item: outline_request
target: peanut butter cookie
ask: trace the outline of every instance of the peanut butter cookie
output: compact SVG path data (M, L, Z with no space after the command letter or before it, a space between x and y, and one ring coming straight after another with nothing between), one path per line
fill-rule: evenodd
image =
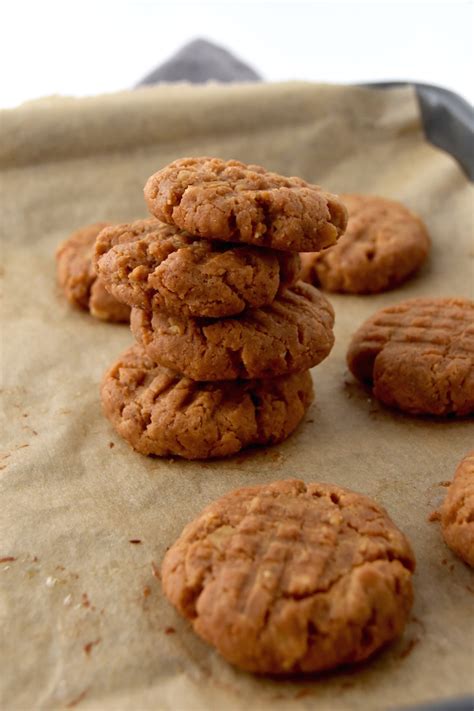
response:
M131 319L132 334L145 348L153 360L198 381L229 380L237 378L261 378L277 376L308 369L322 361L329 353L335 340L332 331L334 320L334 311L324 296L312 286L299 282L292 288L286 290L275 299L271 305L260 309L246 311L242 315L217 321L206 319L186 319L170 316L164 313L133 309Z
M166 596L205 641L215 646L226 660L242 669L257 673L280 674L316 672L363 660L401 634L413 603L412 576L416 564L410 545L383 508L369 498L334 485L288 480L233 491L212 503L185 529L166 554L162 566L162 584Z
M449 547L470 566L474 568L474 449L464 457L460 463L441 509L441 523L444 539Z
M359 380L372 384L375 397L387 405L411 414L454 415L463 416L474 412L474 303L468 299L456 298L418 298L405 301L381 310L368 319L353 336L347 355L348 368Z
M417 216L398 202L375 196L351 194L340 196L348 210L349 220L345 233L334 246L322 252L307 253L301 254L303 265L303 279L328 291L361 294L375 293L394 288L418 270L426 258L430 247L430 240L425 226Z
M68 301L75 306L88 311L97 318L114 322L128 322L130 315L130 308L117 300L108 293L100 279L98 279L92 263L92 258L96 236L110 223L100 222L88 226L76 231L58 247L56 254L58 281Z
M247 165L238 161L203 157L177 160L151 176L145 186L145 197L151 213L161 220L202 238L254 244L258 246L289 251L316 251L335 243L346 227L348 212L338 197L296 177L287 178L268 171L258 165Z
M139 346L135 345L124 353L104 376L101 391L104 412L120 435L137 451L145 455L178 456L190 459L204 459L231 455L251 444L272 444L284 440L298 426L313 398L312 379L308 371L272 379L206 383L198 383L155 364Z
M271 303L280 289L292 285L298 277L300 266L299 256L294 253L279 252L247 246L197 239L178 229L154 219L136 221L129 225L115 225L102 230L96 242L95 261L97 273L117 299L135 307L164 311L188 317L223 317L237 314L248 308L257 308Z

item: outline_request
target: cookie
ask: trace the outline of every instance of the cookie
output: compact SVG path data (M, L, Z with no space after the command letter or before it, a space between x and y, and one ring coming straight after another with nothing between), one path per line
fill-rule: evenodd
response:
M163 311L189 317L224 317L237 314L248 308L256 308L270 304L280 290L296 282L300 269L299 255L293 253L279 252L247 246L197 239L172 226L151 219L138 221L128 225L115 225L102 230L96 242L95 261L97 273L117 299L135 307Z
M101 280L97 278L92 262L95 241L97 236L109 223L101 222L87 226L76 231L58 247L56 253L58 281L68 301L75 306L85 310L89 310L92 315L99 319L117 322L128 322L130 315L130 308L117 300L107 292Z
M441 523L443 536L448 546L470 566L474 568L474 449L464 457L460 463L441 509Z
M328 291L361 294L377 293L396 287L417 271L426 259L430 248L430 240L425 226L417 216L398 202L375 196L351 194L340 196L348 210L349 219L345 233L334 246L324 251L302 254L303 279Z
M132 334L144 346L153 360L198 381L229 380L239 378L261 378L277 376L308 369L322 361L329 353L335 340L332 331L334 320L333 309L325 297L312 286L299 282L291 289L287 289L268 307L246 311L242 315L217 321L206 319L185 319L158 312L148 312L137 309L132 309L131 322Z
M204 383L198 383L155 364L139 346L135 345L126 351L104 376L101 391L104 412L120 435L137 451L145 455L178 456L188 459L205 459L232 455L247 446L278 443L288 437L301 421L313 398L312 379L308 371L273 379Z
M382 402L410 414L451 415L468 415L474 411L474 302L461 298L417 298L402 302L378 311L363 324L354 335L348 349L347 360L349 368L356 378L373 386L374 395Z
M163 588L167 597L203 639L215 647L227 661L247 671L271 674L316 672L363 660L402 633L412 604L412 576L415 566L414 555L407 540L390 519L386 511L369 498L333 485L287 480L233 491L212 503L189 525L166 553L161 570Z
M247 165L238 161L203 157L177 160L151 176L145 185L145 196L150 212L164 222L175 225L198 237L233 242L241 242L288 251L316 251L335 243L346 227L347 211L339 197L296 177L286 178L256 165Z

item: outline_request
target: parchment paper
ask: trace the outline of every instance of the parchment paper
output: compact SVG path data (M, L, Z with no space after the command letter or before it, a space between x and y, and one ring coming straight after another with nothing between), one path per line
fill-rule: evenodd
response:
M3 411L1 477L1 707L5 709L48 709L52 708L193 710L198 709L380 709L463 694L473 690L473 574L443 545L438 526L426 519L446 493L439 483L451 477L459 459L473 446L472 422L409 418L382 408L347 374L344 357L351 332L376 309L414 295L471 295L473 291L472 189L454 160L424 142L415 96L410 88L387 91L290 83L281 85L165 86L90 99L50 99L2 113L0 148L2 219L5 280L2 328ZM336 311L336 346L328 359L314 371L317 399L301 428L282 446L248 452L228 460L200 463L146 458L133 452L113 431L99 410L98 385L104 370L132 340L127 326L107 325L69 307L55 287L54 247L73 229L96 220L124 221L146 215L141 186L152 172L178 156L205 154L259 163L288 175L299 175L335 191L366 191L400 199L423 216L434 240L431 259L419 276L398 290L370 297L330 296ZM162 597L157 571L165 550L189 521L211 500L235 487L291 477L334 482L374 496L412 540L418 560L414 614L403 639L362 667L302 681L260 679L234 670L194 634Z

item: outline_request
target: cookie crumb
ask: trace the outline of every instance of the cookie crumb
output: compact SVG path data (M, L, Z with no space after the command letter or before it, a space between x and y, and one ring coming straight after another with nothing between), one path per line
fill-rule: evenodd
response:
M111 441L110 441L108 445L111 450L115 445L115 443Z
M86 655L90 655L92 648L97 645L101 642L101 638L97 638L97 639L90 642L84 645L83 649Z
M140 539L129 539L129 543L134 544L141 544L142 542L142 540Z
M166 635L170 635L176 633L176 629L170 626L165 628L165 633Z
M434 510L429 514L427 518L428 522L437 522L441 520L441 514L439 510Z

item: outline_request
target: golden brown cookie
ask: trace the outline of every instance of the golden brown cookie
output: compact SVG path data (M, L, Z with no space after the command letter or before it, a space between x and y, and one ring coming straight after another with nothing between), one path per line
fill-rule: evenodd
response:
M441 509L441 523L444 539L449 547L470 566L474 568L474 449L463 458L456 471L454 478Z
M250 445L274 444L287 438L301 421L313 398L312 379L308 371L274 379L205 383L198 383L155 364L139 346L135 345L124 353L105 375L101 390L101 395L104 412L117 431L137 451L145 455L178 456L190 459L204 459L231 455Z
M418 298L405 301L378 311L363 324L353 336L347 355L347 361L350 371L360 380L372 385L375 397L387 405L411 414L454 415L463 416L474 412L474 303L468 299L458 298Z
M131 324L132 332L137 340L144 346L153 360L198 381L230 380L237 378L261 378L278 376L308 369L322 361L329 353L335 340L332 331L334 320L333 309L325 297L312 286L299 282L293 288L285 290L270 306L245 312L239 316L216 321L207 319L185 319L158 312L148 312L137 309L132 309Z
M88 311L97 318L114 322L128 322L130 315L130 307L118 301L108 293L100 279L97 278L92 262L95 240L100 231L110 223L100 222L88 226L78 230L70 235L58 248L56 252L58 282L62 288L67 299L73 305Z
M243 669L259 673L278 674L316 672L363 660L402 633L413 601L412 580L415 562L410 545L383 508L369 498L334 485L288 480L233 491L212 503L185 529L166 554L162 566L162 583L165 594L181 614L191 622L195 631L218 650L227 661Z
M95 264L97 273L117 299L133 306L150 310L162 310L187 317L223 317L237 314L248 308L256 308L272 303L279 290L295 283L300 270L299 256L294 253L279 252L242 245L197 239L178 229L154 219L110 226L100 232L95 248Z
M374 293L394 288L419 269L429 253L430 241L426 228L418 217L398 202L370 195L347 194L340 196L348 210L349 220L345 233L335 245L322 252L305 253L301 255L303 267L302 279L329 291L361 294Z
M201 157L176 160L150 177L145 186L145 197L151 213L161 220L202 238L254 244L258 246L290 251L316 251L335 243L346 227L347 211L338 197L296 177L287 178L265 170L261 166L245 164L235 160L225 161L215 158Z

